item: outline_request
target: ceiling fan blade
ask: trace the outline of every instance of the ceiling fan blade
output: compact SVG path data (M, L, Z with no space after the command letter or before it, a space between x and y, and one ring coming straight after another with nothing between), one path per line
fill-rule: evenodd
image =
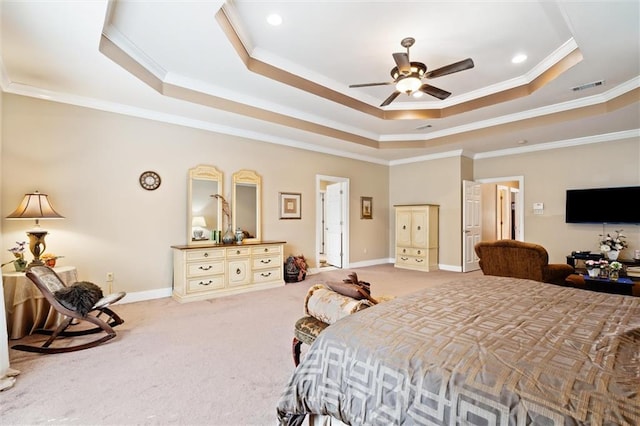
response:
M474 67L474 61L470 58L466 59L434 70L433 70L426 73L425 76L427 78L434 78L458 72L469 69Z
M399 52L397 53L393 53L393 57L396 64L398 68L399 73L403 75L407 75L411 73L411 62L410 64L408 53L404 52Z
M400 92L396 90L379 106L383 107L388 105L402 92Z
M380 82L378 83L373 83L355 84L349 85L349 88L370 87L372 86L376 86L389 85L394 83L392 82Z
M419 90L425 93L440 99L442 100L445 99L451 95L451 93L425 83L421 86Z

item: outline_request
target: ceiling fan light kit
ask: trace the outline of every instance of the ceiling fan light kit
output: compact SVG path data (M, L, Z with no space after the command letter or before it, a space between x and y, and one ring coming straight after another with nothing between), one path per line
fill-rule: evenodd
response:
M401 41L401 45L407 49L407 52L397 52L392 54L396 67L392 68L390 74L394 81L388 82L356 84L348 86L352 88L376 86L394 84L396 90L380 105L381 107L389 105L401 92L411 96L418 97L425 93L442 100L450 96L452 94L446 91L422 82L422 78L435 78L469 69L474 67L474 61L470 58L427 72L427 68L425 64L421 62L411 62L409 59L409 48L415 43L415 39L411 37L407 37Z

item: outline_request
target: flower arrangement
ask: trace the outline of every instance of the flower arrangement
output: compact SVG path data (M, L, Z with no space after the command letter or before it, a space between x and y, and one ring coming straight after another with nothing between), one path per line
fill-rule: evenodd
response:
M621 270L623 266L622 263L621 263L617 261L613 261L609 266L610 269L614 271L619 271Z
M9 251L18 259L24 259L24 254L25 246L26 242L24 241L22 242L16 242L16 246L8 250Z
M13 254L16 259L12 261L4 263L0 266L4 266L10 263L14 263L15 268L17 272L21 272L26 269L27 263L24 258L24 254L26 242L16 242L16 246L8 250Z
M605 253L611 251L620 251L627 247L628 245L625 239L627 237L621 233L624 230L615 230L614 235L608 234L599 234L600 238L600 248L601 252Z
M595 269L606 268L608 265L608 261L604 259L594 260L590 259L584 262L587 269Z

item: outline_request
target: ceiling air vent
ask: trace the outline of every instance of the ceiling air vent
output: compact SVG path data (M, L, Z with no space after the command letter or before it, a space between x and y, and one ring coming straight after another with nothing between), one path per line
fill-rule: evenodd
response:
M571 90L574 91L579 91L596 87L604 85L604 80L601 80L589 83L588 83L578 86L572 88Z
M423 130L429 128L433 127L432 126L431 124L425 124L427 125L423 125L416 128L415 130Z

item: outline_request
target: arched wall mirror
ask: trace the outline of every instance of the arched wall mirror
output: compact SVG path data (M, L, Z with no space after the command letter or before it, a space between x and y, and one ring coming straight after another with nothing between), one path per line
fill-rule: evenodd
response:
M213 230L222 230L222 203L214 195L218 194L222 195L223 189L223 174L213 166L201 165L189 169L188 196L187 241L191 244L209 244L212 242L211 235Z
M261 240L261 177L253 171L247 170L241 170L233 174L232 195L232 202L233 230L240 228L245 233L245 240Z

